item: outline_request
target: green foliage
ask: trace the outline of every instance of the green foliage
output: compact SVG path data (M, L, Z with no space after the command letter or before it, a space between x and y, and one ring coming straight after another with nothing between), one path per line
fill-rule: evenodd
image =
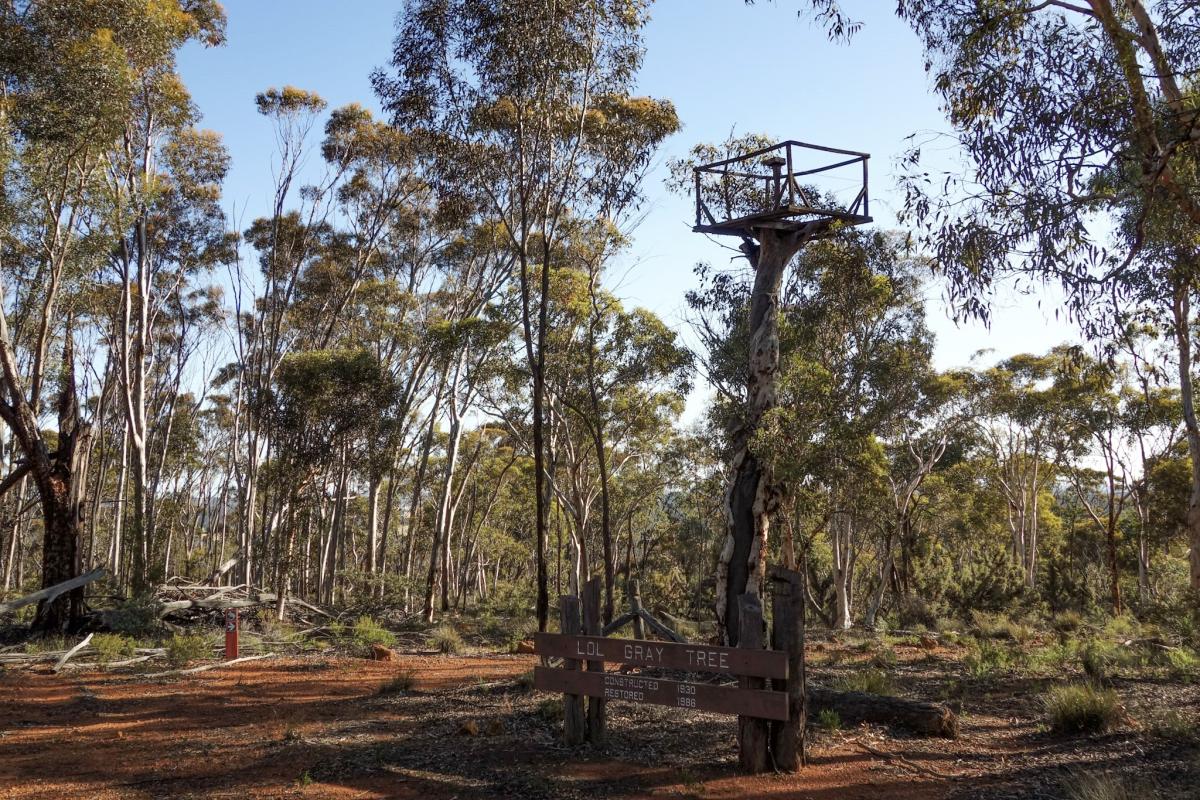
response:
M67 649L68 645L66 639L61 636L40 636L28 640L25 644L25 652L29 654L41 654L61 651Z
M887 670L894 669L899 661L896 652L889 646L885 645L875 652L871 659L871 664L876 667L882 670Z
M1052 733L1064 735L1102 733L1112 730L1122 721L1123 713L1115 690L1101 688L1091 683L1075 683L1055 686L1045 693L1043 700L1047 722Z
M532 691L534 686L534 672L531 669L518 676L515 682L516 686L520 691L527 692Z
M120 603L115 608L104 612L104 618L110 630L114 633L135 638L142 638L156 635L162 631L162 625L159 616L157 603L150 597L140 598L136 597Z
M864 670L857 670L849 674L840 676L833 681L835 687L843 691L853 691L886 696L894 694L894 688L891 676L879 669L866 669Z
M1177 709L1165 709L1158 712L1150 721L1149 727L1155 735L1167 739L1193 743L1200 740L1200 720L1192 713L1182 712Z
M354 652L361 654L367 654L374 645L389 647L394 645L396 640L394 634L384 628L373 618L367 615L359 615L351 626L347 626L341 623L336 623L330 627L334 635L349 645Z
M98 660L102 663L107 663L127 659L133 656L137 645L136 641L120 634L105 634L101 633L94 635L91 641L91 645L96 651Z
M169 663L174 667L184 667L192 662L209 657L212 651L212 645L209 637L197 634L185 634L171 636L165 643L166 656Z
M997 613L990 613L976 610L971 612L972 623L979 635L991 639L1006 639L1020 643L1028 642L1036 633L1031 626L1015 621L1005 614Z
M842 725L842 721L839 714L835 710L826 708L821 710L816 717L815 723L818 728L829 732L833 732L841 729Z
M1084 622L1082 615L1074 610L1067 610L1056 613L1051 622L1053 629L1063 634L1067 634L1076 632L1083 628Z
M460 633L449 622L444 622L432 630L426 640L429 647L445 654L460 654L465 648L465 643Z
M1009 667L1012 661L1010 651L1004 647L986 639L979 639L971 643L969 650L963 661L964 666L967 672L972 678L981 679L989 678Z
M1167 666L1172 677L1177 680L1189 683L1200 680L1200 656L1194 651L1180 647L1169 650L1166 654Z
M538 704L536 710L537 716L548 723L557 723L562 721L564 714L564 708L562 699L556 696L543 699Z

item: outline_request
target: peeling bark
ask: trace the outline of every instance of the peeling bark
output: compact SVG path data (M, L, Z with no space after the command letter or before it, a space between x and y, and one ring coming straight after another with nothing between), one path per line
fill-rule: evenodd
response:
M742 427L734 434L734 455L725 495L726 539L718 561L716 587L717 628L726 644L733 646L738 642L738 597L744 593L761 597L765 575L764 554L766 550L771 516L780 505L783 495L782 487L775 481L768 464L763 463L753 451L754 437L764 417L775 405L779 350L778 309L780 288L786 266L808 239L808 229L790 232L759 228L755 233L759 243L747 241L742 248L756 272L750 303L749 328L750 335L746 411Z

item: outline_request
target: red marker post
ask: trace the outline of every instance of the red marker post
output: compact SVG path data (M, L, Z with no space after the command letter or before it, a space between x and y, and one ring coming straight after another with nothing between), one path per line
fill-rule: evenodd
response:
M225 656L226 660L232 660L238 658L238 647L239 615L237 609L227 609L224 614L225 626Z

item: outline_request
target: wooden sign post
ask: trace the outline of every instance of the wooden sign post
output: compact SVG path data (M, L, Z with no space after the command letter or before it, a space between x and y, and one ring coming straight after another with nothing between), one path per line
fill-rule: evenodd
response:
M237 609L231 608L225 610L224 614L225 630L225 660L231 660L238 658L239 636L239 617Z
M761 610L756 598L744 597L745 635L740 648L635 639L609 638L599 635L599 580L589 581L585 588L583 610L585 634L580 634L580 604L577 597L561 597L561 634L537 633L534 646L538 656L562 658L562 669L535 667L534 686L539 690L564 694L564 738L568 744L579 744L587 738L598 744L605 735L605 702L612 700L660 705L735 715L739 718L740 763L749 771L762 772L770 766L769 741L772 725L788 725L794 704L787 691L791 658L789 653L761 649L763 627ZM739 678L738 686L670 679L646 675L631 675L603 671L606 663L637 667L724 674ZM582 697L589 698L585 717Z

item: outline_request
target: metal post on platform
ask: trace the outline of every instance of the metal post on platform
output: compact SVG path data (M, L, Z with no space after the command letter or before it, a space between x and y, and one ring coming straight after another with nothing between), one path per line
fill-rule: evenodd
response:
M237 609L230 608L225 610L224 614L225 630L225 660L233 660L238 658L239 638L239 613Z

